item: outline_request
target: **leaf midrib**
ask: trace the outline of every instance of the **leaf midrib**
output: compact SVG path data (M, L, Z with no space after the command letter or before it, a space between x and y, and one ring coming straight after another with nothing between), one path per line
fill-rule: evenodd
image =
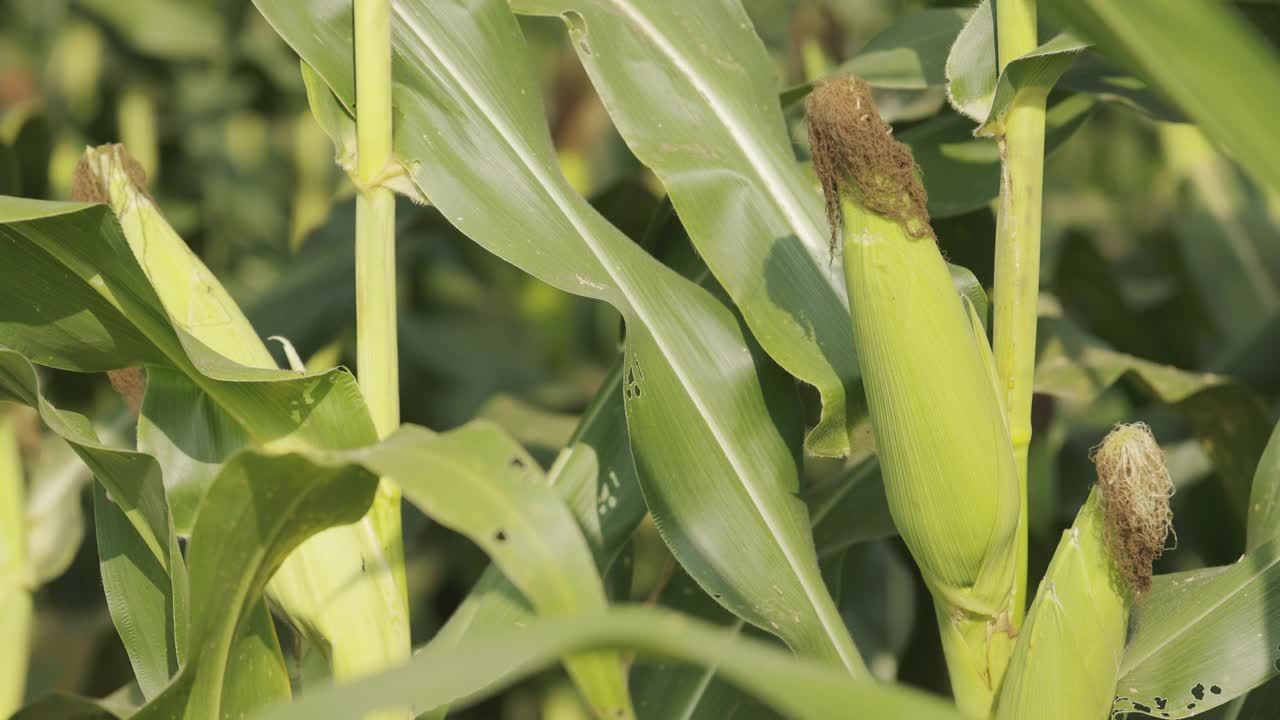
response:
M415 36L448 74L466 91L466 95L481 111L481 115L489 122L520 161L538 181L613 281L638 318L647 328L665 357L673 358L667 343L663 341L657 328L643 310L635 304L632 293L614 272L576 213L571 211L571 203L562 196L564 190L549 177L541 165L527 157L528 149L512 141L519 133L505 125L500 114L488 105L482 96L474 92L463 75L431 41L429 35L402 8L401 1L392 4L394 13ZM716 439L718 448L740 479L757 512L770 531L770 535L785 557L831 644L847 666L855 666L838 640L839 636L822 610L820 597L800 570L801 566L790 543L782 541L774 516L758 496L741 459L736 457L727 443L724 431L714 420L714 415L708 412L704 401L678 364L673 363L670 368L696 407L705 424Z

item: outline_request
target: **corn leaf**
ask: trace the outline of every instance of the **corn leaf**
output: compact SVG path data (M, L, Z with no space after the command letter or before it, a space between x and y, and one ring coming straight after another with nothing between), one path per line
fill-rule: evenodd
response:
M310 375L267 368L272 358L215 278L158 216L147 217L148 205L140 200L129 204L130 239L108 206L73 203L57 203L0 197L0 333L13 348L35 363L86 373L143 365L170 369L194 386L256 445L307 445L338 449L372 442L377 437L353 377L343 369ZM408 653L407 618L393 577L364 570L371 560L375 569L393 565L371 517L365 525L322 535L273 584L284 608L305 630L322 634L337 657L355 664L384 664ZM180 475L198 470L196 463L176 463L165 469L174 487L190 484Z
M355 521L368 509L379 477L393 478L406 497L436 521L467 535L488 552L540 614L561 616L603 611L605 595L587 545L563 502L532 474L533 460L495 425L480 421L441 436L411 425L402 428L378 445L346 452L313 450L277 455L248 450L228 460L207 493L193 531L189 555L192 568L192 592L208 598L219 587L227 602L203 604L192 613L191 659L165 693L142 709L137 718L204 717L208 707L216 710L219 688L235 658L228 655L227 637L289 551L306 536L336 523ZM631 715L618 657L607 652L570 659L570 666L597 700L614 703L596 708L612 718Z
M1270 94L1259 89L1280 85L1280 57L1231 5L1222 3L1182 3L1173 8L1161 0L1136 0L1118 3L1107 0L1051 0L1048 5L1084 36L1135 70L1165 95L1218 144L1229 152L1257 181L1273 190L1280 190L1280 154L1273 150L1272 134L1277 122L1277 107ZM1214 48L1216 52L1207 54L1187 52L1195 47Z
M1126 376L1132 376L1154 400L1169 405L1186 418L1212 461L1242 527L1246 514L1254 470L1265 446L1272 425L1262 404L1252 391L1225 376L1185 371L1115 351L1077 327L1064 317L1054 300L1042 300L1035 382L1036 392L1054 396L1078 409L1087 409L1102 392Z
M558 620L539 620L528 627L472 640L455 649L419 653L406 666L344 686L318 691L289 706L263 713L260 720L290 720L315 717L322 712L352 718L372 709L408 702L419 708L444 703L459 705L478 701L543 668L565 653L605 648L633 650L646 657L665 657L703 665L716 665L734 685L747 689L787 716L810 718L845 717L853 710L867 717L924 720L959 720L960 716L948 703L910 688L867 681L851 681L842 670L805 659L674 612L651 608L624 607L600 615Z
M546 481L567 504L590 547L597 568L602 574L616 558L646 512L631 458L622 399L622 365L620 361L605 380L592 403L585 411L572 437L546 475ZM466 636L527 623L534 614L533 608L497 565L487 570L429 645L433 648L455 646Z
M995 23L990 0L983 0L975 10L952 46L946 64L949 97L955 109L980 124L974 134L989 137L1003 135L1003 119L1015 95L1022 93L1035 93L1045 96L1089 44L1066 33L1058 35L1031 51L1013 60L1002 70L998 70L996 55Z
M1273 540L1249 552L1233 565L1157 576L1148 597L1135 610L1134 631L1126 649L1117 690L1117 709L1141 711L1156 717L1186 718L1220 705L1275 677L1280 656L1280 607L1268 600L1280 592L1280 546Z
M776 630L801 652L844 661L857 673L859 661L820 579L803 506L795 496L798 483L794 456L776 421L760 374L772 372L765 359L753 353L733 314L706 292L659 264L603 219L571 187L558 170L535 83L530 77L518 26L503 2L448 2L394 4L392 22L397 122L393 148L419 188L452 223L481 245L561 290L610 302L626 319L627 343L623 390L633 451L647 503L677 555L701 582L755 624ZM259 1L255 4L349 110L354 97L349 4ZM799 417L787 409L777 422L798 423ZM729 545L738 549L730 558L719 550Z
M55 408L41 395L37 375L31 364L18 353L0 347L0 398L37 408L44 423L67 442L99 479L103 503L109 491L112 500L96 514L102 523L98 530L101 546L100 555L109 608L144 694L157 694L179 665L187 628L186 575L165 498L159 467L153 459L145 454L103 446L85 416Z
M521 0L513 5L518 12L564 16L579 57L622 135L638 158L659 176L695 246L734 301L765 350L789 372L820 389L824 414L807 441L808 450L823 455L845 454L852 420L847 415L858 374L845 294L834 268L821 198L813 190L813 180L795 161L778 101L775 76L768 56L738 0L709 0L692 4L675 0Z
M274 456L249 451L226 463L206 494L188 546L192 596L206 600L192 605L189 649L183 668L165 690L132 716L138 720L222 717L237 708L223 697L242 660L233 650L238 630L250 623L250 610L261 605L261 594L271 576L297 546L309 537L325 529L358 521L370 507L377 489L377 477L353 468L316 468L294 453Z

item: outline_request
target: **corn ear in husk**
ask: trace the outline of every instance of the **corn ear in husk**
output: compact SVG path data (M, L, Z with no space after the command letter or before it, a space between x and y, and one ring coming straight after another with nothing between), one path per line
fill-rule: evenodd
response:
M1018 720L1032 717L1047 720L1103 720L1111 714L1124 649L1128 621L1135 599L1150 586L1152 560L1162 552L1171 521L1168 500L1173 490L1163 455L1146 425L1118 426L1095 452L1099 480L1071 528L1063 535L1025 621L996 705L996 720Z
M1016 531L1021 497L1005 417L993 383L986 338L976 334L929 227L923 194L908 150L891 138L863 82L847 77L818 86L807 103L814 163L827 195L829 220L844 251L844 266L856 343L891 513L934 598L948 664L959 705L971 716L986 716L1012 644L1010 605L1016 580Z

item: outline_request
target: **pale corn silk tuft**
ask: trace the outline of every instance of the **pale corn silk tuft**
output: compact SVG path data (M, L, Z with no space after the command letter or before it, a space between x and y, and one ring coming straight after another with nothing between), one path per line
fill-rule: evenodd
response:
M1172 514L1170 503L1174 488L1165 460L1165 455L1146 423L1117 424L1090 455L1095 464L1106 516L1106 539L1118 570L1128 581L1135 593L1140 594L1150 589L1153 562L1164 552L1167 538L1172 530Z

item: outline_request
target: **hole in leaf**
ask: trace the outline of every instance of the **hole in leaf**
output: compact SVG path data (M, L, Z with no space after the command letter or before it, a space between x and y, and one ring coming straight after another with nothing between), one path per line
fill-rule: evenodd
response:
M504 530L500 529L495 532L494 538L498 542L504 542L507 540L507 536Z
M1148 713L1152 711L1151 707L1137 702L1133 702L1133 708L1138 711Z
M523 468L525 465L524 460L517 456L512 458L510 462L511 467L516 468Z
M1198 684L1192 688L1191 693L1197 701L1202 701L1204 697L1205 686L1202 684Z
M1167 699L1162 697L1158 696L1154 698L1154 702L1157 709L1162 710L1166 709L1167 705Z
M1210 692L1216 695L1221 694L1222 690L1219 686L1215 685L1210 687Z

